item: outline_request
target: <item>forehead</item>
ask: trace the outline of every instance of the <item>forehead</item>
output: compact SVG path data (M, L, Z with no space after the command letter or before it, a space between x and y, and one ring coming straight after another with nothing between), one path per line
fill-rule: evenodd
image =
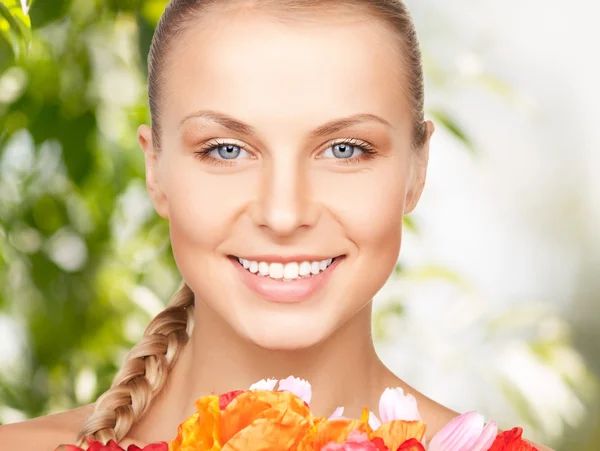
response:
M213 13L191 23L172 46L163 70L161 103L162 119L176 126L183 117L200 109L212 109L226 112L261 127L261 121L289 132L291 128L311 127L336 117L360 113L377 114L396 124L410 121L410 110L406 101L402 59L395 35L375 19L358 15L334 18L330 15L315 16L311 21L285 22L264 14L254 12L245 14Z

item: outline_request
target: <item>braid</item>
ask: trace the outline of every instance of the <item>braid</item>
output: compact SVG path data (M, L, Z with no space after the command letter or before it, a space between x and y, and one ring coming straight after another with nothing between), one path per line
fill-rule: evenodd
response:
M80 429L78 436L79 446L86 446L85 437L106 443L110 438L118 442L127 434L133 423L146 412L152 400L164 386L169 372L177 358L178 354L187 341L193 325L194 295L188 285L184 283L171 300L167 308L157 315L147 327L141 340L129 353L122 367L115 377L111 387L96 401L94 411Z

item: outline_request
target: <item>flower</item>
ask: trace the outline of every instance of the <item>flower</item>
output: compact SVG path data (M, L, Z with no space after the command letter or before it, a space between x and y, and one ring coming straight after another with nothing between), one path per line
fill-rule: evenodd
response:
M319 451L332 442L343 443L347 441L351 433L355 431L359 433L367 433L367 438L372 431L368 423L368 417L369 411L365 407L360 419L354 420L342 418L326 419L315 419L314 425L298 445L298 451Z
M249 390L273 390L278 381L275 379L262 379L262 380L255 383L250 386Z
M498 430L496 423L492 420L484 428L484 416L474 411L470 411L457 417L452 420L433 437L429 446L429 451L454 451L458 449L462 451L488 451L494 440L497 434Z
M379 437L383 440L387 447L393 450L396 450L407 441L411 439L414 439L419 442L422 440L425 434L426 426L422 421L414 421L395 420L383 424L369 436L372 438Z
M423 444L416 439L412 438L402 443L404 444L400 445L396 451L425 451L425 448Z
M89 444L88 451L126 451L117 444L114 440L110 440L106 445L88 438L87 440ZM160 442L145 446L144 449L132 444L128 446L127 451L168 451L168 444L165 442ZM84 451L82 448L72 445L61 445L54 451Z
M329 418L330 419L343 418L344 407L342 406L336 408Z
M258 390L244 392L236 397L221 414L220 425L220 440L223 445L223 451L249 449L248 444L252 443L252 449L262 450L271 449L294 449L314 424L312 416L308 407L303 400L290 391L279 391ZM194 448L195 451L201 451L201 449Z
M179 426L178 434L168 447L170 451L192 450L197 451L229 451L247 449L251 443L251 449L294 449L309 429L314 425L311 413L304 401L290 391L255 390L229 392L221 396L206 396L196 401L197 412Z
M516 427L510 430L500 433L495 439L489 451L539 451L534 446L524 441L521 437L523 430L520 428Z
M231 391L224 394L219 395L219 404L220 410L224 410L234 398L245 391L242 390L233 390L235 391Z
M357 430L353 430L348 436L347 440L343 443L335 442L331 442L321 448L321 451L390 451L388 449L380 438L369 440L368 435Z
M416 398L410 394L405 395L402 389L398 387L393 389L387 388L381 396L379 406L379 411L382 423L388 422L393 420L416 421L421 421L421 417L418 411Z
M312 394L312 390L310 384L305 380L290 376L287 378L279 381L279 390L284 390L289 391L293 393L300 398L306 403L309 404L311 399Z
M404 393L400 387L393 389L389 388L385 390L380 399L379 408L382 422L371 411L369 421L369 423L374 430L370 438L381 437L389 449L396 450L410 439L414 439L419 443L423 438L426 430L426 426L422 421L416 405L416 400L413 395ZM406 449L412 451L411 447Z
M193 449L200 451L219 451L221 448L220 436L221 424L221 412L219 398L218 396L210 395L196 400L196 406L198 411L179 425L177 437L169 444L169 451ZM230 403L226 409L232 404Z

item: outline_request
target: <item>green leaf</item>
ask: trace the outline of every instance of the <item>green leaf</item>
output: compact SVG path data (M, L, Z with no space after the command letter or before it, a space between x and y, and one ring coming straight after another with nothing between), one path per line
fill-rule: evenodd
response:
M12 48L13 53L16 59L21 58L27 54L28 49L31 38L31 21L29 15L25 13L19 0L0 0L0 35L2 35L5 41L9 43Z

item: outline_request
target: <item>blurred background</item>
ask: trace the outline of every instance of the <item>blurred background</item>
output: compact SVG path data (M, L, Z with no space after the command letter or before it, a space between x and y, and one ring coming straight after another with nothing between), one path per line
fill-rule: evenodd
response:
M600 29L596 23L600 6L590 1L492 0L409 0L424 51L427 116L438 125L432 144L428 182L418 209L406 219L407 230L396 272L375 299L374 331L380 356L402 378L431 397L459 411L477 409L506 428L522 424L528 438L546 443L559 451L598 451L600 447L600 166L600 83ZM148 121L145 61L154 27L167 2L163 0L0 0L0 425L88 404L106 389L129 348L139 339L148 321L165 306L180 281L169 247L167 222L156 215L145 190L143 156L137 145L135 129Z

